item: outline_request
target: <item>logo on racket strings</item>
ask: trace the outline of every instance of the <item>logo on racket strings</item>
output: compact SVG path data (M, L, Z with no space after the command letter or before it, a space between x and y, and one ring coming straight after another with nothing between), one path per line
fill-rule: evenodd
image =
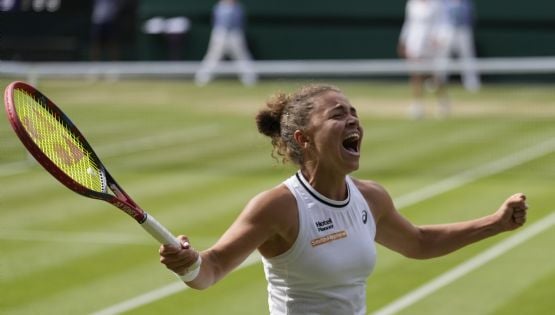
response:
M74 140L64 133L65 129L61 126L53 123L40 111L35 108L31 109L34 115L26 116L22 118L22 123L27 132L35 143L51 158L56 158L54 162L60 162L68 166L79 162L85 155L80 147L76 144Z

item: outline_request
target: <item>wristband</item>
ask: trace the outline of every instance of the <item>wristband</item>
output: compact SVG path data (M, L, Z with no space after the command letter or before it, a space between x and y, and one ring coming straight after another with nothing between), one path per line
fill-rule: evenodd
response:
M200 254L199 254L197 259L195 263L188 268L185 274L181 275L177 275L182 281L187 282L194 280L198 275L199 274L202 261Z

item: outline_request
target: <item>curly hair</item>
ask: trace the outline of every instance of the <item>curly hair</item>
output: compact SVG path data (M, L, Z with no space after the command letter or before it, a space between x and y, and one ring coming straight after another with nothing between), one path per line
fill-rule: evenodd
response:
M303 86L293 93L289 94L279 92L272 96L266 103L266 108L260 110L256 116L256 123L259 132L271 138L271 142L273 147L272 156L279 160L276 154L281 157L283 163L290 161L300 166L304 163L303 156L301 148L293 138L293 135L296 130L304 131L309 121L310 114L314 106L315 97L325 92L331 91L340 92L338 88L334 86L325 84L312 84Z

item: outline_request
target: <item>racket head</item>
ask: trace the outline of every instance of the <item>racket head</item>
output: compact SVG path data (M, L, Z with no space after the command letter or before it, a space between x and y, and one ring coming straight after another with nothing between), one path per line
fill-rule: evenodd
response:
M66 115L47 97L32 86L20 81L9 84L5 91L5 106L9 121L15 132L32 156L48 171L58 180L72 190L83 195L100 197L107 192L106 172L101 162L85 138Z
M32 86L22 81L14 81L5 88L4 101L8 119L15 132L29 152L36 160L40 164L59 181L71 190L85 196L110 202L140 222L145 220L145 214L118 185L108 172L86 139L65 113L59 108L47 97ZM108 193L108 188L115 192L116 196Z

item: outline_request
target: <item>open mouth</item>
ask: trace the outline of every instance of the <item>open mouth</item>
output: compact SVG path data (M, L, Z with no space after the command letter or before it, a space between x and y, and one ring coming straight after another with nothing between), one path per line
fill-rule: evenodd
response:
M344 139L342 143L343 147L348 151L352 153L359 153L359 147L360 135L357 131L352 133L348 134Z

